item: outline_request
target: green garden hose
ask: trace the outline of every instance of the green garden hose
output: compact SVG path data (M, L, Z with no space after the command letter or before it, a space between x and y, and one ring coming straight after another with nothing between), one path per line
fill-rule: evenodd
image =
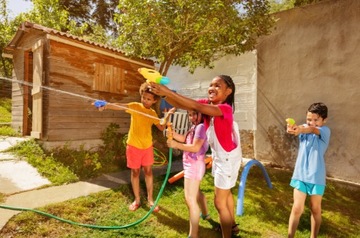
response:
M65 219L56 216L39 210L27 208L16 207L4 205L0 205L0 208L12 210L23 211L29 211L40 214L60 221L66 223L83 227L97 229L112 230L129 228L138 224L145 220L153 211L161 197L168 179L171 170L172 160L172 148L169 148L169 160L165 178L158 194L153 206L151 208L142 218L132 223L120 226L105 226L95 225L80 223Z

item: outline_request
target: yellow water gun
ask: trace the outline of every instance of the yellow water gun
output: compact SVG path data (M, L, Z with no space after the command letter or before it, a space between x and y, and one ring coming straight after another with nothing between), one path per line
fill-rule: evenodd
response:
M153 69L145 68L139 68L138 71L143 77L147 79L146 82L154 82L158 84L168 84L170 81L171 80L167 77L163 76L157 71Z
M292 118L288 118L285 120L287 123L288 124L291 126L295 125L295 120Z

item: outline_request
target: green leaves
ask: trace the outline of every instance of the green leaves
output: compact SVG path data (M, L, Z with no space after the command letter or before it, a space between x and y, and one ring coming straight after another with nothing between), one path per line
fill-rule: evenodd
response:
M115 15L115 20L118 24L119 36L116 42L118 46L128 54L148 58L152 57L160 61L160 72L165 76L171 64L187 66L192 70L199 66L210 67L213 61L226 54L240 54L255 47L257 36L268 34L273 21L268 14L269 8L266 0L227 1L223 0L152 0L121 0L119 4L120 13Z

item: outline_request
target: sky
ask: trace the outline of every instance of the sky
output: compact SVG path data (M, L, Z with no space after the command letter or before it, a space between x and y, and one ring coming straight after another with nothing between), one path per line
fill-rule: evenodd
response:
M7 9L11 10L10 11L9 15L12 17L14 17L20 13L21 12L25 12L31 9L32 7L32 3L28 0L29 1L21 0L7 0Z

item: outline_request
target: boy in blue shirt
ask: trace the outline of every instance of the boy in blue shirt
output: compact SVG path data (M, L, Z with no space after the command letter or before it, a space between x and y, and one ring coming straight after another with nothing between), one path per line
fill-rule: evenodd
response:
M326 105L322 103L314 103L309 108L306 115L306 124L300 125L287 125L287 133L292 134L299 137L299 148L293 175L290 184L294 189L293 194L293 205L289 220L288 235L289 238L294 237L301 216L304 210L304 206L307 194L310 196L311 222L311 238L317 237L321 223L321 203L326 184L326 171L324 155L328 147L331 133L329 128L323 124L326 124L328 110Z

